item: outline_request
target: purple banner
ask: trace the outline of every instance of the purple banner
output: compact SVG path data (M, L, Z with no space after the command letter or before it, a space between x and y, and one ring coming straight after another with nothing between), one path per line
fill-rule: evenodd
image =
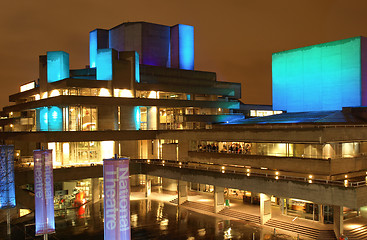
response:
M0 146L0 209L12 208L16 206L15 195L14 172L14 146L9 146L3 145L5 146Z
M104 239L127 240L131 240L130 221L130 200L129 177L129 158L121 158L119 159L104 159L103 167L104 185Z
M54 198L53 175L52 150L34 150L34 180L35 202L35 216L36 236L55 232L54 209Z

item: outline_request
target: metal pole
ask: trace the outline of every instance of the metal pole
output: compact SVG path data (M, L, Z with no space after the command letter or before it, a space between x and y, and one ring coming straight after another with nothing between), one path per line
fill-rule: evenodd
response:
M44 234L44 240L48 240L48 234Z
M255 240L255 233L253 233L253 235L252 240Z
M10 209L7 209L7 235L9 235L10 237L11 233L11 230L10 219L11 221L10 216Z

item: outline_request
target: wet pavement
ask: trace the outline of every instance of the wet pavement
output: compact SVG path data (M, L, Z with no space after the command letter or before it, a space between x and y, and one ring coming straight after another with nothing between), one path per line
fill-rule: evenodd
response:
M253 234L255 234L255 239L260 239L262 229L243 221L228 220L195 212L166 202L149 199L131 200L131 217L132 239L183 239L187 240L214 239L253 239ZM79 239L88 240L103 239L103 206L101 202L94 204L88 204L79 208L60 211L55 211L56 229L56 233L48 236L50 240L55 239ZM12 226L12 239L16 240L25 239L42 239L42 237L34 238L34 218L29 215L29 220L16 224ZM262 239L292 239L286 236L274 238L269 233L267 237L263 235ZM5 229L2 223L1 233ZM25 224L30 224L25 230Z

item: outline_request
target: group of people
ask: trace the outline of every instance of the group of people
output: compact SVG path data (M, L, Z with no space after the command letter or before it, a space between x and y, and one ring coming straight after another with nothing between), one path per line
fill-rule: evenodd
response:
M219 147L217 143L209 143L207 144L199 144L198 147L198 151L201 152L219 152L223 153L242 154L251 154L251 144L247 143L231 143L227 145L226 143L223 143L223 145Z

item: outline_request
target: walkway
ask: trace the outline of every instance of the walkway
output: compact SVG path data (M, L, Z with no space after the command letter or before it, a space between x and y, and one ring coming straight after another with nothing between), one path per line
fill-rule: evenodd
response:
M181 206L191 210L210 215L215 215L223 219L230 220L240 220L258 226L260 225L260 210L258 205L244 204L240 199L230 199L230 207L223 210L216 214L214 212L214 206L213 193L189 191L188 201L181 205ZM327 240L336 239L333 230L333 224L323 224L314 221L282 215L278 206L272 206L272 219L267 222L264 226L264 228L282 230L288 235L294 236L296 237L298 233L302 239L316 239ZM367 218L360 217L344 220L344 234L350 239L354 240L367 239ZM177 204L177 192L173 191L163 191L157 192L157 188L154 187L149 198ZM132 192L131 196L131 200L145 198L145 194L142 192Z

